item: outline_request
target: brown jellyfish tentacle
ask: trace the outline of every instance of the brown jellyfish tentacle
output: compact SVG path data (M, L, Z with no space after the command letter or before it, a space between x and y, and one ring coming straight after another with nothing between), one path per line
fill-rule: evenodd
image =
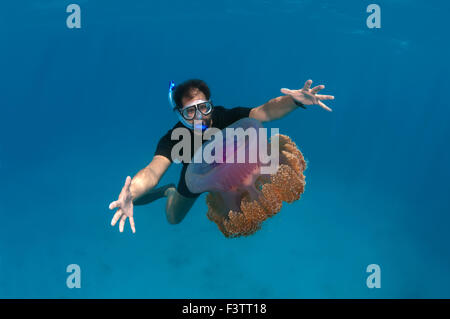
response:
M270 217L276 214L281 210L282 204L282 197L278 188L270 183L266 183L268 184L263 185L262 190L263 196L260 197L259 202L262 207L264 207L269 217Z
M260 224L265 220L267 215L264 209L260 206L256 200L252 200L250 193L246 192L242 197L240 208L239 212L234 211L230 211L228 215L228 219L224 221L224 225L227 232L233 235L233 237L242 236L247 236L252 234L260 228Z
M299 158L294 156L293 154L283 150L283 151L280 152L280 165L283 164L287 165L293 169L297 174L301 174L302 171L304 166L302 162Z
M294 142L288 136L280 134L278 134L279 140L279 145L280 149L286 150L291 153L295 154L298 157L302 157L300 150L299 150Z
M210 221L215 222L221 232L227 237L230 237L224 225L224 222L228 213L226 210L226 206L224 203L222 198L219 193L215 192L210 192L206 197L206 202L208 207L207 216Z
M253 219L249 218L242 213L233 211L230 211L228 219L224 221L224 225L226 229L228 236L226 237L232 237L247 236L252 234L260 228L260 224L255 222Z
M262 208L258 209L256 201L250 201L249 194L246 194L241 202L241 211L235 211L231 210L226 214L224 215L225 209L224 211L223 199L219 193L209 193L207 197L207 201L209 209L207 215L210 220L216 223L220 231L227 237L247 236L257 231L260 227L261 222L263 221L265 215Z
M262 174L258 176L255 181L255 188L256 188L262 191L263 186L268 183L270 183L270 175L266 174Z
M285 164L290 166L299 174L303 172L306 168L306 162L301 152L297 147L295 143L288 136L279 134L279 139L280 161L280 164Z
M258 225L266 219L267 219L267 214L264 208L259 204L257 200L252 201L247 198L243 198L242 202L241 203L241 210L243 215L247 217L247 219L251 221L253 224Z
M273 185L279 189L283 201L290 203L294 201L299 199L301 194L304 190L304 182L298 174L290 167L288 165L282 164L277 172L271 177L271 181Z
M258 173L253 176L250 184L244 185L238 189L231 190L222 194L215 192L210 193L207 197L208 208L208 218L216 223L221 232L227 237L249 236L259 230L263 221L279 212L282 206L282 200L289 203L299 199L304 190L305 182L305 177L303 172L306 168L306 163L301 152L290 138L284 135L279 135L279 166L277 172L271 175L263 175ZM240 199L240 207L231 201L232 198ZM243 194L239 197L235 197L241 194Z

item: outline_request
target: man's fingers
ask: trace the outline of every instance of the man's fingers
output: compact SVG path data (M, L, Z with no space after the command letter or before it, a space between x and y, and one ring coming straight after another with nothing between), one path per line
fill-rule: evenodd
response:
M133 217L129 217L130 225L133 233L137 232L136 231L135 229L135 225L134 218Z
M311 85L313 81L311 80L307 80L304 85L303 89L308 90L309 90Z
M320 100L333 100L334 98L334 96L330 95L320 95L316 94L316 97Z
M325 86L323 85L318 85L311 89L311 93L315 94L321 90L325 88Z
M118 201L114 201L110 203L109 208L111 210L115 209L116 208L120 207L120 201L116 200Z
M131 177L129 176L127 176L125 183L123 187L119 196L119 199L121 195L122 196L127 192L129 187L131 183Z
M330 108L320 101L318 101L318 105L325 109L326 110L332 112L332 109Z
M123 187L128 188L130 186L131 182L131 177L129 176L128 175L125 182L125 186Z
M120 208L115 214L112 219L111 222L111 226L115 226L115 225L122 215L122 211Z
M120 221L119 226L119 231L122 232L123 232L126 218L127 218L127 215L125 214L124 213Z

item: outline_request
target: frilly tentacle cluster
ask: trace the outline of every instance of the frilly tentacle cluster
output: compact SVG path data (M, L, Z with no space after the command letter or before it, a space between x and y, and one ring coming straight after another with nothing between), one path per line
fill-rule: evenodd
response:
M249 194L244 192L241 198L239 211L235 211L227 209L226 201L220 192L210 192L207 196L206 200L208 207L207 215L209 219L217 224L221 232L227 237L235 237L251 235L261 228L261 223L268 218L278 213L281 209L283 201L290 203L299 199L304 190L305 184L305 177L303 172L306 168L306 162L301 152L293 141L288 136L282 135L278 135L279 139L279 167L276 173L269 175L260 175L255 181L255 187L258 191L258 196L257 200L251 200Z

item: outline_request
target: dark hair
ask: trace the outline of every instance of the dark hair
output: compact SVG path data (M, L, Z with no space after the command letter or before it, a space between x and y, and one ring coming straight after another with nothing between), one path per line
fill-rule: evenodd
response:
M187 96L188 97L192 97L191 95L192 89L197 89L201 91L209 101L210 97L210 90L206 83L204 81L197 79L190 79L176 86L174 91L173 98L177 108L183 107L182 106L182 98Z

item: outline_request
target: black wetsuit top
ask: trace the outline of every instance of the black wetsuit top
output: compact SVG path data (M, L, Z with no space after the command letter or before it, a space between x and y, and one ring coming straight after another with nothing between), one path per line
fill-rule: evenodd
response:
M222 106L214 106L212 113L212 127L214 127L222 130L236 121L249 116L251 108L243 107L236 107L231 109L227 109ZM160 140L157 145L154 155L160 155L167 158L173 163L171 156L172 147L180 141L178 140L172 140L171 137L172 132L175 128L184 127L184 126L181 122L177 122L175 126L166 133ZM185 178L186 169L189 163L182 162L183 166L177 188L178 192L185 197L196 197L200 195L190 192L186 185ZM192 158L195 152L194 147L194 136L191 129L191 142Z

